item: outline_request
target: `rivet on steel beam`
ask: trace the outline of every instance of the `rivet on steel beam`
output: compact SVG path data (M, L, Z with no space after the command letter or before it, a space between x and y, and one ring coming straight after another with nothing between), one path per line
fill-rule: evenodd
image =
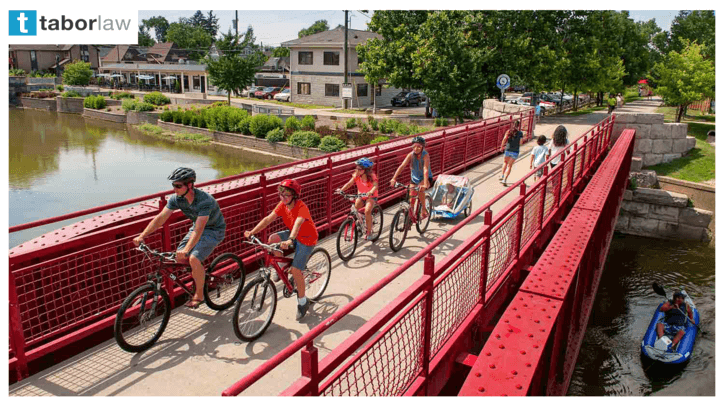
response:
M490 352L486 352L486 356L490 356L493 354Z
M485 391L484 387L480 387L479 386L478 391L482 393L482 392L486 392Z
M521 349L520 354L525 355L526 353L526 351L522 350Z
M522 390L522 385L518 384L517 383L516 388L520 390L521 388Z
M533 334L528 334L528 337L531 338L533 337Z
M496 368L495 364L490 364L489 367L490 369L494 369Z
M526 367L531 367L532 365L530 363L526 363Z
M537 349L540 347L537 345L532 346L536 349Z

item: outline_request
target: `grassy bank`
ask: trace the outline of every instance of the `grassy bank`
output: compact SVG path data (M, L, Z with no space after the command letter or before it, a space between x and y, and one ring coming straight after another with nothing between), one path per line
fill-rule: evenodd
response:
M689 109L686 114L682 118L682 122L706 122L715 123L715 114L703 114L698 110L693 110ZM664 106L656 109L656 113L660 113L664 114L664 118L666 122L674 122L676 118L677 107L673 106Z
M252 98L231 97L234 99L246 100L252 102L258 102L269 103L283 106L288 107L294 107L304 109L331 109L335 106L320 105L310 104L296 103L284 102L272 99L271 100Z
M145 134L173 141L185 142L203 144L208 144L212 141L211 137L195 133L185 133L164 131L161 127L147 123L134 126L137 129Z
M688 135L696 138L696 145L686 156L668 163L664 163L646 168L656 171L658 175L662 175L693 182L700 182L710 180L715 178L715 148L706 142L707 132L715 128L714 125L698 123L688 123Z

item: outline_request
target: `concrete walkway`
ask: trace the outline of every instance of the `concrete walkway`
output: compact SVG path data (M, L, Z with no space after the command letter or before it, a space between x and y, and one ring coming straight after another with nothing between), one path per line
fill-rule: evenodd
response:
M334 235L320 242L332 256L332 276L324 297L312 307L301 323L295 321L296 301L280 296L275 317L270 327L260 339L252 343L242 343L235 337L231 324L232 309L217 313L203 305L195 310L181 308L174 310L165 333L152 349L140 354L130 354L120 349L113 339L9 387L10 396L64 395L185 396L216 396L324 320L456 224L456 220L446 222L433 220L424 236L419 236L414 227L409 234L402 250L394 254L388 247L388 227L397 204L385 210L385 228L378 242L361 244L354 257L346 265L337 258ZM423 275L421 261L347 316L333 325L315 341L321 359L415 281ZM504 159L500 156L468 170L464 175L470 178L476 190L473 200L474 209L480 207L505 189L497 180ZM277 395L300 376L300 357L298 353L246 391L244 395ZM535 134L550 137L558 124L568 127L571 143L605 117L605 112L578 116L547 117L537 126ZM437 260L442 259L481 226L482 218L468 224L433 252ZM518 180L529 172L530 153L536 142L529 142L521 148L521 154L511 173L509 181ZM629 103L619 111L651 112L657 107L647 101ZM492 208L494 214L515 198L519 191L511 191Z

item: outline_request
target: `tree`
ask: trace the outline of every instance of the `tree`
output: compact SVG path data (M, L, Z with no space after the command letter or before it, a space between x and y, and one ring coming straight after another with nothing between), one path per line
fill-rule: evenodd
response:
M709 59L715 62L715 18L714 11L710 10L682 10L676 18L672 21L670 33L665 33L658 37L658 46L664 55L668 55L670 51L675 51L679 53L691 42L695 41L702 46L702 55L705 59Z
M213 37L201 27L194 26L190 24L178 23L171 23L166 34L167 42L173 42L180 48L189 50L189 58L195 60L202 58L207 52L213 41Z
M91 69L90 64L79 60L77 60L65 66L62 76L64 85L74 85L83 86L88 85L93 74L93 70Z
M655 65L653 71L658 78L657 83L656 93L661 95L666 104L678 106L676 122L680 122L683 114L687 106L696 101L714 97L715 81L715 71L713 61L704 58L702 54L705 47L694 42L686 45L681 54L675 51L669 52L664 61Z
M151 37L149 33L147 28L143 26L139 26L138 37L138 45L141 46L152 46L156 43L155 42Z
M238 89L251 84L259 66L263 63L264 55L258 51L253 54L245 57L237 54L223 54L217 61L207 58L203 61L207 66L206 70L208 74L211 84L227 91L227 101L230 103L231 92L238 92Z
M327 20L318 20L308 28L300 30L298 34L299 38L321 32L329 30L329 28Z
M290 55L290 49L288 48L282 47L278 47L273 49L272 53L272 57L289 57Z
M206 17L204 27L207 32L213 37L211 38L216 37L219 29L218 17L213 15L213 10L209 10L208 14Z
M142 20L142 25L148 29L153 28L155 33L156 41L160 43L166 42L166 34L169 27L169 23L164 16L155 16L148 19Z

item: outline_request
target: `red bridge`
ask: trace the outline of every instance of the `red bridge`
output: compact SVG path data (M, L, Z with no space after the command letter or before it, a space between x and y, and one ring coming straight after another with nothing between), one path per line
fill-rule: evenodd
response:
M420 250L364 291L362 288L346 294L352 299L255 369L232 367L217 375L215 385L224 395L277 394L280 368L288 381L290 368L299 379L288 384L282 395L440 395L451 376L466 377L460 395L565 395L598 285L631 164L634 131L625 130L614 144L611 143L613 115L591 128L570 146L561 163L533 184L533 170L430 243L423 241ZM111 340L88 351L87 348L112 337L112 323L122 299L145 280L149 267L140 267L140 256L130 241L164 205L170 191L12 228L10 232L116 209L10 250L10 369L19 383L11 387L11 394L53 394L38 383L48 379L40 372L27 380L28 375L50 366L49 355L70 355L86 351L65 364L100 362L102 352L127 355ZM290 176L302 182L304 202L308 205L319 229L329 236L347 215L348 203L331 192L348 180L355 160L361 156L373 157L380 180L380 202L384 207L399 201L400 193L387 186L392 174L409 150L409 140L396 140L372 147L358 148L326 157L287 164L199 185L217 197L227 222L227 236L216 252L232 251L240 254L248 266L256 259L249 247L241 244L243 230L249 230L276 205L276 185ZM434 174L471 171L472 174L498 154L504 132L510 127L511 121L521 119L526 138L532 137L532 115L530 113L467 124L426 134ZM191 223L176 213L162 231L147 239L151 246L168 252L175 247ZM111 370L102 380L124 380L125 359L106 370ZM356 313L367 314L353 329L339 327L343 321ZM253 343L246 347L246 355L231 354L229 363L250 359L256 348ZM274 343L283 346L291 342L288 329L278 329ZM362 311L381 294L384 306L379 312ZM337 272L351 265L334 265L332 281L349 277ZM352 334L337 340L329 339L348 329ZM267 229L268 234L282 229L280 221ZM179 289L170 292L178 305ZM231 333L228 319L219 322ZM408 270L423 272L411 278ZM432 252L447 253L437 259ZM219 375L227 382L218 384Z

